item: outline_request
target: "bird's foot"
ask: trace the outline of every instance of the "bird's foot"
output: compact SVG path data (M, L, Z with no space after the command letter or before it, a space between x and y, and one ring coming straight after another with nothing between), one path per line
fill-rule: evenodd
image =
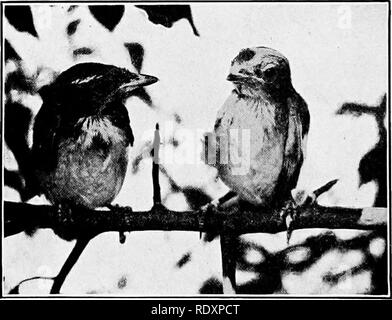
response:
M280 211L280 215L281 219L285 221L286 226L287 230L287 243L288 245L295 227L295 223L299 216L299 208L309 206L315 203L316 199L316 195L313 193L309 193L304 190L300 190L294 189L292 192L292 198L286 201Z
M287 243L288 245L294 228L294 222L296 218L296 205L293 199L290 199L285 202L283 206L280 210L280 218L285 222L287 230Z
M304 190L300 189L292 189L291 194L292 198L284 203L284 205L280 212L281 218L285 220L287 228L287 244L288 244L294 229L295 221L299 215L299 208L301 208L314 205L318 197L331 189L338 181L338 178L330 181L324 185L310 193Z
M111 205L113 204L110 204L106 206L109 209L114 213L119 215L122 216L126 213L132 212L132 207L128 206L120 206L117 204ZM119 241L122 245L124 242L125 244L126 238L124 231L119 231Z

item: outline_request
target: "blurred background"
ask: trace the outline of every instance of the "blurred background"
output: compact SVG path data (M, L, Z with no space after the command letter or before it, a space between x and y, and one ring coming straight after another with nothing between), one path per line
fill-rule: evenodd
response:
M159 121L163 138L162 155L169 155L161 165L161 185L164 204L172 210L195 209L227 192L227 187L217 179L215 169L203 165L199 155L202 134L213 129L216 113L232 90L231 84L225 80L232 60L241 48L266 45L280 51L290 60L293 85L309 105L311 121L306 158L297 187L312 191L336 177L340 181L318 201L324 205L354 207L387 206L387 119L386 115L388 75L388 3L339 4L285 3L195 3L191 5L65 5L47 3L40 5L5 5L3 22L4 52L4 200L26 201L25 185L31 171L29 157L32 140L32 124L42 102L37 90L53 81L58 74L76 63L92 61L116 65L159 77L160 81L127 100L126 104L135 138L125 183L114 203L130 206L135 210L150 210L152 203L151 160L150 153L155 123ZM285 233L242 235L237 276L240 294L387 294L387 260L385 235L363 231L313 229L295 231L287 248ZM127 233L127 241L120 245L117 232L101 234L90 243L64 283L62 293L70 295L96 294L105 295L188 295L221 293L221 262L219 238L205 244L194 232L146 232ZM22 233L3 239L3 291L31 295L47 295L53 282L44 278L56 275L74 245L59 238L51 230L41 229L30 235ZM42 195L27 201L33 204L48 203ZM22 282L32 276L39 279Z

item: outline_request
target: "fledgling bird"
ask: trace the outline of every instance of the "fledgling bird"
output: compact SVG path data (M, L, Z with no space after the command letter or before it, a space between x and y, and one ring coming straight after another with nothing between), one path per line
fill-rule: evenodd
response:
M232 191L222 199L237 199L240 203L247 203L257 207L280 208L291 198L291 192L296 186L305 153L306 139L309 129L310 117L307 105L303 98L297 93L292 84L289 63L286 57L276 50L265 47L255 47L241 50L232 62L227 80L234 84L234 89L224 104L218 112L214 128L214 136L223 138L226 143L216 144L218 157L215 164L220 178ZM238 165L230 160L230 154L235 150L236 154L241 154L243 146L238 139L232 139L233 129L249 132L250 143L249 158L249 170L243 173L237 173ZM232 250L233 245L233 238L222 236L222 250ZM224 287L228 285L226 277L235 277L235 267L231 266L224 268ZM219 161L226 158L229 161Z
M133 145L134 139L127 110L123 103L124 99L130 97L135 89L155 83L158 79L151 76L133 73L126 69L99 63L80 63L61 73L53 83L40 89L43 103L36 117L33 132L32 156L39 189L52 204L61 207L60 211L69 210L79 207L93 209L99 207L110 206L122 187L127 167L129 146Z
M303 162L310 119L308 108L306 102L295 90L292 84L289 63L286 57L274 49L262 47L244 49L233 59L227 80L234 84L234 89L224 104L218 112L214 130L215 136L230 136L230 130L235 129L243 130L248 128L250 135L250 162L249 170L244 174L236 174L234 163L220 163L218 158L217 165L219 177L243 200L257 206L274 207L281 205L290 197L290 193L296 186L300 171ZM228 153L232 148L241 150L241 145L237 144L235 139L229 139L228 151L223 143L220 147L219 154Z

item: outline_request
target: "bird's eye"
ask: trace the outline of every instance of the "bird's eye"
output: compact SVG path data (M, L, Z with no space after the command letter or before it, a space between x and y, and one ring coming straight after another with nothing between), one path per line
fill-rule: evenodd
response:
M269 68L265 70L264 69L263 76L267 81L269 80L273 80L275 77L277 73L276 69L274 68Z

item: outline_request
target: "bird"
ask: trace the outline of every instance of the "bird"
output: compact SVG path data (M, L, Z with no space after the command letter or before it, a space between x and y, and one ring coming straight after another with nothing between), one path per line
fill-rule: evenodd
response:
M68 241L76 236L69 234L60 229L67 219L72 219L77 208L92 209L103 207L113 208L111 203L120 191L125 177L128 161L128 150L135 142L124 100L131 96L134 90L154 83L159 80L154 76L134 73L125 68L94 62L86 62L74 65L60 74L53 83L42 87L39 91L43 102L34 122L33 131L32 160L38 193L43 195L58 209L55 215L59 225L58 235Z
M218 111L212 136L216 139L216 159L212 165L216 167L218 176L230 189L229 193L214 203L215 206L221 205L228 200L258 208L285 208L288 202L292 201L291 191L296 187L301 167L303 163L306 151L306 144L310 123L310 115L307 104L294 88L291 79L291 73L288 59L277 50L263 46L243 48L232 61L227 80L233 84L234 88L222 107ZM238 172L238 164L233 161L231 156L233 152L244 155L244 151L248 151L249 157L248 169L243 172ZM237 132L248 133L249 143L248 150L243 150L244 144L231 136ZM233 237L221 237L222 249L233 246ZM226 281L225 276L234 277L234 270L224 270L224 282Z

